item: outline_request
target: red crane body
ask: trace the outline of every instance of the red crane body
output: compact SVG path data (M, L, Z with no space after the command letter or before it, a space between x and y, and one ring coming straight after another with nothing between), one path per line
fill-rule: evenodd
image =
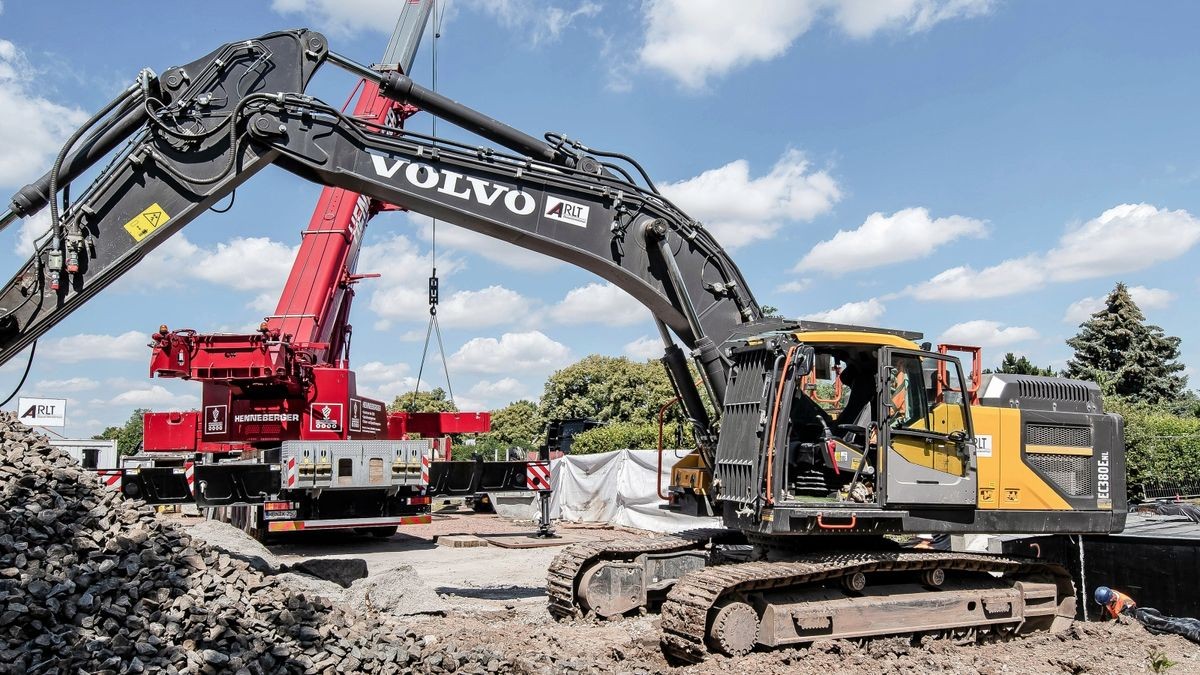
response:
M193 452L227 452L274 445L287 440L329 441L359 439L402 439L411 431L427 436L488 431L491 422L488 413L425 414L417 413L388 413L384 402L358 395L354 373L348 368L352 329L349 319L356 281L379 275L355 273L366 225L377 212L400 209L342 188L323 188L274 314L265 318L256 334L204 334L188 329L169 331L164 325L153 336L150 376L187 379L202 382L204 400L200 411L145 414L144 446L146 451ZM398 126L418 109L380 96L376 84L364 81L354 112L356 118L389 126Z

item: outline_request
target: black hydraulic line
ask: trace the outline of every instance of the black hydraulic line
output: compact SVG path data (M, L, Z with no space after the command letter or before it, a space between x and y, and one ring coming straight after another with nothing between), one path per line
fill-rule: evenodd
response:
M79 148L64 158L58 171L58 180L68 183L72 181L123 142L144 123L147 115L145 108L136 101L132 101L132 105L124 105L112 119L79 144ZM28 217L47 205L50 199L50 187L53 169L35 181L23 187L12 196L9 210L0 219L0 230L19 218ZM136 93L138 85L134 85L117 97L110 105L127 101L131 90Z
M666 222L660 219L650 222L645 234L649 242L656 245L667 267L667 277L676 297L681 312L687 320L696 346L695 353L701 367L701 374L715 406L719 409L724 404L725 392L725 370L715 344L705 333L681 272L667 238L669 230Z
M474 133L538 160L553 163L562 163L566 156L548 144L434 91L418 84L407 76L396 72L384 73L380 85L381 94L393 99L411 103L432 114Z
M402 73L391 71L382 74L331 51L327 58L329 62L345 69L354 74L378 84L382 95L397 101L410 103L429 113L488 139L541 161L562 164L569 157L548 144L482 113L418 84Z
M36 351L37 342L35 339L31 345L29 355L25 369L21 378L17 385L9 396L0 403L0 407L7 405L19 392L23 386L29 374L34 358Z
M687 364L685 355L681 348L674 344L665 348L665 354L661 359L676 389L676 393L680 396L688 416L695 424L699 428L706 433L710 432L711 421Z

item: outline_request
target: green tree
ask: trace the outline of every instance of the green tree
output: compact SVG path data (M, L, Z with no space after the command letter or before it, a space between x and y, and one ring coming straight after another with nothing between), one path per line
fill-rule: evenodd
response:
M763 316L769 318L783 318L778 307L771 305L761 305L760 310Z
M629 422L656 423L659 408L675 396L662 364L656 361L634 362L627 358L591 355L572 365L555 372L547 381L538 410L541 420L577 418L589 418L604 422Z
M1200 419L1194 415L1173 414L1171 405L1154 405L1114 397L1104 403L1106 411L1119 413L1125 420L1124 436L1128 487L1131 498L1142 498L1141 487L1145 483L1196 484L1200 472Z
M1148 324L1123 283L1118 283L1106 299L1105 306L1080 325L1080 332L1066 343L1075 350L1074 358L1069 361L1066 375L1071 378L1091 380L1098 383L1106 394L1119 396L1153 404L1177 399L1183 395L1188 379L1181 373L1185 367L1178 361L1180 338L1166 335L1160 327Z
M1006 353L998 369L994 370L989 369L985 369L984 372L988 372L1042 376L1055 376L1056 373L1053 368L1049 367L1042 368L1035 365L1024 356L1017 357L1013 352Z
M545 424L538 414L537 405L530 400L519 400L493 411L491 415L491 431L486 434L481 434L477 440L474 450L487 457L494 456L498 449L501 453L515 447L527 451L536 450L542 442L545 431Z
M116 440L118 444L118 454L123 455L132 455L141 447L143 439L143 415L150 411L144 408L134 409L130 417L124 425L119 427L115 426L106 427L101 433L93 436L93 440Z
M656 449L658 441L658 423L632 422L618 422L589 430L575 436L571 448L572 454L593 454L624 449ZM691 446L691 434L678 421L663 424L663 447L672 449Z
M446 391L439 387L415 393L410 391L397 396L388 407L388 411L395 412L403 411L412 412L458 412L456 405L448 399Z

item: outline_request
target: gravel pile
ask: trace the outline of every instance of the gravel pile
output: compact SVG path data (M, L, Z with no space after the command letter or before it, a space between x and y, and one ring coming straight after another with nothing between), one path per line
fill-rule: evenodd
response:
M548 666L510 658L487 647L419 635L369 609L342 606L313 595L295 592L241 558L233 557L156 518L151 508L139 501L125 501L9 414L0 412L0 673L93 673L464 672L483 673L540 670Z

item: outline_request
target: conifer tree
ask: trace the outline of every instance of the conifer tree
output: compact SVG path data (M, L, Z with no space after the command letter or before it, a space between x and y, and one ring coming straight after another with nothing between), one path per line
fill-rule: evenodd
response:
M998 369L994 371L987 369L983 372L992 372L1014 374L1045 376L1055 376L1056 374L1053 368L1049 367L1042 368L1031 362L1027 357L1023 356L1018 357L1012 352L1005 353L1005 355Z
M1080 325L1080 332L1066 343L1075 350L1074 358L1069 361L1066 373L1068 377L1095 381L1103 387L1104 392L1151 404L1175 400L1183 395L1187 382L1187 377L1181 374L1185 366L1178 361L1180 338L1166 335L1160 327L1148 324L1123 283L1118 283L1106 299L1105 306Z

